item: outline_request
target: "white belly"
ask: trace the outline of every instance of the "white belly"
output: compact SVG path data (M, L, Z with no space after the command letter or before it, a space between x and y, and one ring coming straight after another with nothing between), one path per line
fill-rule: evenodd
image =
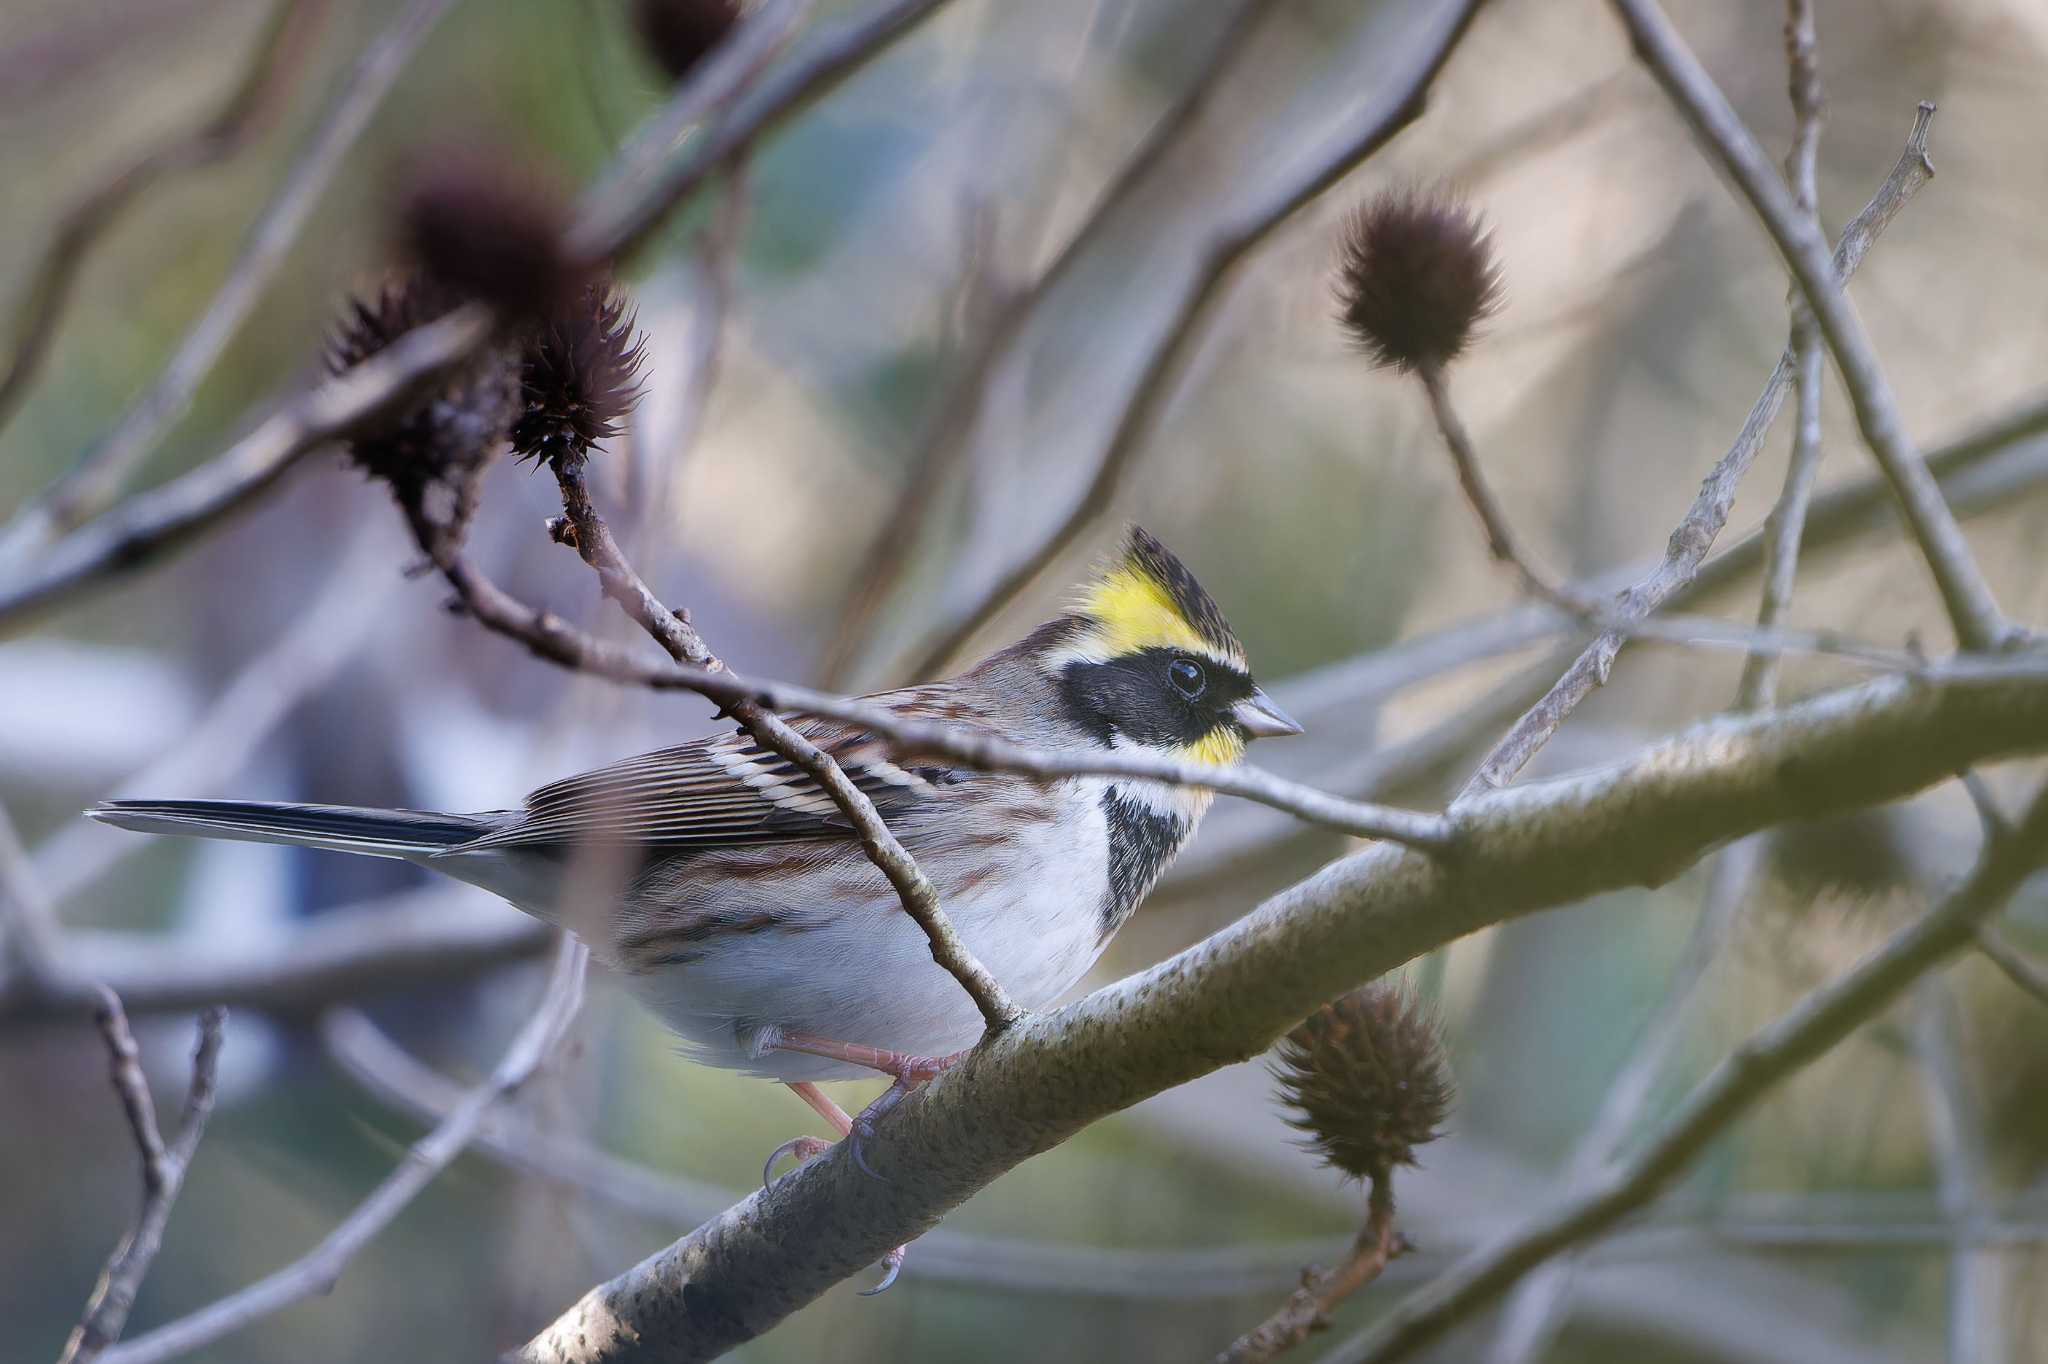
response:
M829 874L806 875L769 893L708 877L693 908L713 907L734 921L774 918L784 926L706 938L692 960L624 974L630 989L682 1038L696 1060L788 1082L863 1077L873 1073L846 1063L764 1047L777 1029L930 1057L971 1047L983 1031L980 1012L954 979L932 960L927 940L879 872L864 863ZM1022 1006L1037 1010L1057 1000L1085 974L1101 952L1107 852L1099 781L1076 781L1059 797L1068 812L1060 820L1028 823L998 852L968 848L920 851L920 863L941 890L944 909L968 946Z

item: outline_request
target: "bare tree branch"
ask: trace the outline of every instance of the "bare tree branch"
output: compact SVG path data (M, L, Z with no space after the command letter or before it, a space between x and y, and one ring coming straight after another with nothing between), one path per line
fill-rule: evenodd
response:
M2043 1004L2048 1006L2048 970L2024 953L1994 924L1987 924L1978 932L1977 947L2016 986Z
M14 627L26 618L113 574L136 571L251 502L304 456L397 410L438 377L460 364L491 333L491 317L477 305L468 305L402 337L360 365L294 397L219 456L167 484L131 498L106 515L65 537L39 559L36 568L0 591L0 628Z
M68 1339L58 1364L81 1364L99 1357L119 1339L141 1285L160 1248L162 1236L214 1104L218 1058L227 1014L219 1007L208 1008L200 1017L190 1083L176 1138L168 1144L163 1139L135 1043L118 995L102 986L96 1020L110 1055L113 1083L141 1155L143 1202L133 1227L110 1258L80 1323Z
M1120 408L1120 416L1085 491L1054 531L1023 558L972 608L940 626L904 672L915 677L931 676L1087 530L1113 504L1126 472L1166 408L1182 370L1198 349L1216 305L1242 262L1281 225L1326 192L1423 113L1429 89L1479 9L1477 0L1447 6L1413 65L1401 74L1401 84L1376 94L1356 111L1357 125L1335 143L1327 157L1306 166L1236 220L1222 225L1205 245L1197 273L1175 305L1174 317L1148 354L1144 370Z
M883 519L851 580L857 585L845 604L819 666L826 686L841 685L875 616L910 565L914 541L934 509L946 472L964 456L994 368L1064 277L1099 243L1122 209L1141 192L1155 168L1198 124L1198 117L1221 76L1244 54L1253 26L1278 10L1260 0L1237 0L1214 45L1182 93L1162 115L1047 268L1030 287L1009 301L983 337L940 405L932 427L903 476L898 500Z
M1781 494L1766 524L1766 564L1757 621L1763 628L1777 625L1790 604L1805 524L1821 457L1823 345L1810 309L1795 293L1790 348L1796 358L1796 415L1792 451ZM1812 0L1788 0L1785 34L1789 90L1795 121L1793 144L1786 161L1786 176L1794 191L1797 207L1817 233L1822 231L1818 212L1817 159L1824 104L1816 50L1817 38ZM1743 709L1770 706L1776 698L1779 659L1768 654L1753 654L1744 667L1737 704ZM1924 128L1925 112L1915 129Z
M171 483L135 498L58 542L20 582L0 590L0 628L12 626L24 613L51 605L109 574L132 569L206 529L265 490L301 456L400 405L421 386L467 358L490 335L489 318L471 306L408 335L355 369L298 395L230 450ZM755 87L714 132L674 149L648 177L618 185L601 180L572 234L579 250L601 260L628 251L682 200L765 135L814 100L944 0L896 0L827 30L781 70ZM680 110L704 111L707 90L720 90L752 49L735 37L650 120L650 129L666 128ZM17 516L12 534L28 535L54 491ZM777 19L773 8L744 22L765 31ZM412 0L413 14L439 8L448 0ZM32 530L38 540L50 527Z
M1309 1010L1347 987L1483 925L1624 885L1663 882L1712 846L1791 816L1809 817L1892 799L1995 755L2048 746L2048 686L2018 682L1933 685L1891 678L1760 716L1726 717L1697 727L1617 768L1488 795L1463 807L1455 862L1381 843L1340 860L1212 937L1145 972L998 1034L899 1106L865 1154L882 1179L871 1179L841 1152L813 1160L587 1296L526 1347L529 1360L704 1359L760 1332L894 1246L913 1238L1004 1171L1111 1112L1214 1068L1256 1054ZM1994 865L2001 879L2017 875L2020 857L2002 850Z
M437 887L352 908L339 908L292 930L279 942L226 944L166 938L159 934L65 934L48 968L35 975L17 971L0 984L0 1020L87 1017L97 1005L99 981L117 990L131 1014L181 1013L216 1003L296 1017L334 1003L446 980L537 955L550 940L545 925L502 906L464 906L463 892Z
M1649 616L1683 592L1697 575L1732 510L1736 493L1779 411L1799 358L1789 344L1771 373L1734 443L1713 467L1670 539L1662 563L1618 596L1616 614L1631 620ZM1585 649L1545 695L1494 745L1461 793L1460 799L1510 783L1592 690L1603 685L1627 636L1609 629ZM1835 251L1834 267L1845 284L1878 234L1933 173L1924 148L1931 106L1923 106L1903 155L1866 208L1845 229Z
M165 789L202 797L243 768L306 696L330 679L357 651L376 625L386 623L389 601L402 580L391 568L394 535L363 532L342 559L324 572L328 583L267 647L244 665L170 748L117 784L103 799L140 798ZM82 820L62 826L35 849L30 859L44 896L59 905L127 858L150 846L149 840L109 836L110 831Z
M1567 1186L1576 1191L1597 1177L1642 1115L1708 972L1741 922L1761 852L1757 840L1749 838L1716 855L1700 911L1684 955L1672 971L1661 1001L1610 1085L1592 1126L1572 1151ZM1790 351L1797 357L1797 427L1783 491L1766 525L1765 579L1757 614L1759 627L1774 626L1789 605L1821 448L1821 345L1810 312L1795 294L1792 304ZM1795 130L1786 165L1804 213L1818 223L1816 177L1823 105L1812 0L1788 0L1785 33L1789 93ZM1564 1309L1577 1268L1575 1256L1561 1256L1527 1277L1504 1307L1489 1357L1492 1364L1534 1364L1547 1353L1567 1317ZM1738 712L1767 708L1775 702L1779 655L1757 650L1747 658L1733 706Z
M125 482L182 413L283 260L329 180L419 46L450 7L451 0L411 0L363 54L295 159L284 183L259 215L221 287L150 390L127 409L113 431L60 480L20 509L0 533L0 563L22 564L54 535L68 531L112 502Z
M464 1150L490 1111L524 1085L547 1060L581 1007L587 951L574 937L563 936L543 999L514 1038L487 1080L429 1134L410 1149L403 1163L345 1220L306 1256L244 1289L190 1315L150 1331L104 1353L108 1364L143 1364L175 1358L224 1337L301 1300L331 1290L350 1261Z
M10 355L0 376L0 432L19 410L33 378L50 351L84 261L94 245L149 188L163 180L216 164L235 155L263 126L281 101L281 91L309 54L331 0L279 0L229 94L206 121L152 145L76 202L63 217L48 247L30 271L30 282L16 307Z
M1939 591L1961 646L1990 651L2010 644L2013 633L1977 567L1965 537L1907 433L1873 345L1842 290L1842 277L1830 264L1826 239L1799 207L1728 101L1653 0L1612 0L1638 54L1702 142L1754 209L1805 297L1848 389L1862 435L1890 485Z
M1387 1266L1408 1247L1397 1227L1390 1181L1382 1178L1374 1182L1370 1197L1368 1216L1345 1260L1330 1270L1305 1269L1299 1286L1273 1314L1218 1355L1215 1364L1266 1364L1328 1325L1328 1314L1347 1297L1378 1279Z
M1916 982L1948 961L2048 856L2048 792L2037 797L2016 834L1990 842L1968 880L1943 902L1896 933L1849 972L1808 995L1783 1016L1744 1043L1692 1092L1657 1136L1583 1194L1532 1220L1518 1232L1468 1257L1330 1356L1334 1364L1384 1364L1410 1357L1554 1255L1595 1236L1653 1199L1686 1169L1715 1139L1782 1083L1902 997Z
M1942 1209L1953 1239L1948 1258L1948 1364L1994 1364L2014 1358L2006 1327L2010 1265L2001 1249L1978 1244L1974 1230L1986 1217L1987 1155L1981 1108L1969 1081L1956 1000L1946 979L1929 978L1915 992L1910 1031L1912 1053L1923 1078L1925 1123Z

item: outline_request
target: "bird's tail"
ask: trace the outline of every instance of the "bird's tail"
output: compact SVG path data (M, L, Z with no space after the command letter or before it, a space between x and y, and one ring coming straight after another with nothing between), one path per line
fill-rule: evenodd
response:
M490 816L276 802L212 800L141 801L123 800L102 803L85 812L90 818L122 828L143 832L303 846L357 854L412 860L435 856L491 832L497 825Z

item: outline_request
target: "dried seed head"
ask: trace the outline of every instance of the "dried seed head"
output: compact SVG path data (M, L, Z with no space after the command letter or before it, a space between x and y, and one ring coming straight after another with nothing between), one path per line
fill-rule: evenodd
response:
M1309 1135L1306 1144L1327 1163L1354 1177L1380 1183L1395 1166L1414 1163L1414 1149L1436 1138L1454 1095L1435 1020L1407 990L1395 983L1376 982L1350 992L1317 1011L1287 1035L1279 1047L1274 1069L1282 1101L1295 1111L1288 1123Z
M490 347L409 406L356 433L346 445L349 458L368 474L388 484L427 553L458 543L473 513L481 474L502 449L517 403L517 378L511 355L501 347ZM449 288L416 273L388 281L372 294L352 300L330 338L326 356L329 369L337 374L377 354L406 332L448 313L461 301Z
M544 461L559 457L582 460L596 443L618 434L620 423L642 396L640 371L645 358L644 337L636 335L625 297L607 282L587 286L575 306L536 326L527 337L520 365L520 411L511 429L512 446L519 457Z
M478 298L511 317L546 317L573 302L589 274L569 259L564 246L570 214L560 189L508 156L450 151L420 160L413 169L397 217L403 254L436 280L462 296Z
M1498 309L1502 286L1488 231L1478 214L1444 193L1403 190L1384 193L1352 215L1343 237L1335 287L1341 325L1374 363L1403 371L1443 367L1459 356L1472 338L1477 324Z
M738 21L742 7L740 0L636 0L633 13L635 26L649 54L673 80L679 81L721 42Z

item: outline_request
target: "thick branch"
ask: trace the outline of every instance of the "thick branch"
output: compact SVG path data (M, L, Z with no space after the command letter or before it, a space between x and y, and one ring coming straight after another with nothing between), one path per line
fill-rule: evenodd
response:
M1794 278L1834 356L1865 441L1889 483L1944 602L1960 644L1983 651L2006 646L2013 634L1975 563L1967 541L1905 429L1893 394L1868 335L1844 294L1823 234L1799 209L1782 180L1724 96L1653 0L1612 0L1637 52L1709 151L1751 204Z
M529 1360L681 1360L705 1358L757 1334L892 1247L913 1238L1002 1173L1109 1113L1227 1063L1254 1056L1308 1011L1344 989L1479 927L1626 885L1662 883L1713 846L1775 822L1889 801L1993 757L2048 747L2048 684L2015 682L1938 685L1891 678L1762 716L1727 717L1699 726L1615 769L1488 795L1462 809L1457 857L1445 860L1383 844L1338 861L1216 935L1148 971L1006 1031L904 1102L864 1153L883 1180L870 1179L840 1152L812 1161L586 1297L526 1348Z
M110 1259L79 1323L68 1340L59 1364L80 1364L98 1358L119 1339L140 1287L160 1247L165 1227L214 1103L218 1060L227 1012L219 1007L208 1008L200 1017L190 1083L176 1139L165 1144L134 1041L118 994L101 986L97 1022L110 1056L113 1082L142 1158L143 1203L134 1225Z
M1809 995L1790 1011L1742 1045L1692 1092L1657 1137L1625 1162L1607 1172L1593 1189L1529 1223L1519 1232L1473 1255L1398 1306L1350 1348L1333 1353L1346 1364L1387 1364L1413 1355L1550 1257L1599 1233L1650 1201L1678 1177L1711 1142L1783 1082L1900 998L1911 986L1969 942L1978 924L1999 908L2048 855L2048 793L2036 799L2020 830L1991 844L1966 882L1939 906L1898 932L1848 973Z

